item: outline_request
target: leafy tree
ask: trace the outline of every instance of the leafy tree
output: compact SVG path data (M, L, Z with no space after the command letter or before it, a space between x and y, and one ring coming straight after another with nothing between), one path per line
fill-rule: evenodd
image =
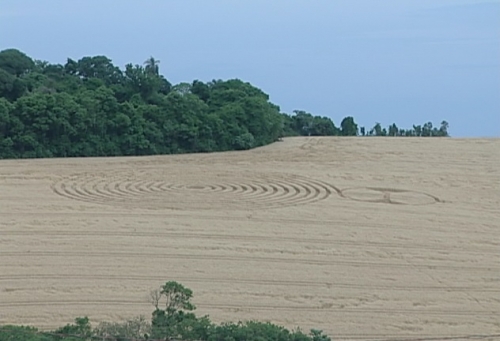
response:
M389 125L388 134L390 136L398 136L400 131L396 124L394 122L390 127Z
M94 338L107 339L112 338L117 340L115 341L127 341L131 339L138 340L147 340L151 334L151 324L146 320L144 316L140 316L123 322L102 322L94 329L92 334Z
M233 141L233 146L235 150L244 150L251 149L255 144L255 139L254 137L251 133L247 132L242 134L235 137Z
M294 115L281 114L281 136L336 136L340 135L340 130L335 125L331 119L327 117L315 116L302 110L294 110Z
M158 76L159 74L159 65L160 61L155 59L152 55L150 58L149 58L144 62L145 68L146 73L150 75Z
M152 320L152 338L163 338L168 339L188 336L192 330L201 328L198 324L199 322L194 314L190 312L196 309L195 305L191 303L192 291L181 284L174 281L168 281L159 290L155 292L153 302L155 309ZM160 300L165 300L165 309L159 309Z
M429 123L425 123L422 128L422 136L426 137L431 136L432 136L432 131L433 127L432 122L427 122Z
M415 132L415 136L422 136L422 129L421 125L413 125L413 129Z
M0 96L6 98L10 100L15 100L13 92L14 92L14 82L15 84L17 78L15 76L3 69L0 69Z
M353 117L349 116L343 119L341 123L341 132L342 136L357 136L358 134L358 126L355 122Z
M324 334L323 335L323 331L315 329L312 329L311 332L312 341L331 341L331 338Z
M165 302L166 307L165 311L169 314L174 314L179 312L183 310L190 311L194 310L196 308L190 301L193 295L192 290L185 287L181 284L174 281L170 281L161 287L161 291L160 292L163 297L165 297L166 303Z
M172 87L171 91L176 93L182 96L187 95L192 93L191 88L191 84L183 82L184 83L180 83Z
M7 49L0 52L0 69L2 69L14 76L18 77L29 72L35 67L33 60L24 53L16 49Z
M68 340L66 341L72 340L76 341L85 340L89 340L92 336L92 328L88 317L79 317L75 319L75 324L68 324L65 326L58 329L54 332L55 335L53 336L54 340Z
M209 100L210 96L210 90L209 86L202 82L198 80L194 80L191 86L191 92L199 97L202 101L206 102Z
M19 326L8 325L4 326L0 326L0 340L5 341L52 341L55 339L49 335L44 335L39 332L36 328L24 326Z
M224 323L218 326L214 325L209 332L208 341L228 340L235 341L257 340L262 341L330 341L330 339L320 331L316 330L312 330L310 335L305 334L299 330L291 331L283 327L268 322L250 321L245 322L231 323Z
M371 130L370 130L368 135L373 136L381 136L382 129L381 124L377 122Z
M94 78L101 79L107 86L121 82L123 78L122 72L115 66L113 64L111 60L105 56L94 56L92 57L84 57L75 64L72 60L68 59L64 69L73 71L77 75L84 80L88 80Z
M313 115L304 111L300 110L294 110L294 126L295 130L299 132L300 135L305 136L310 136L314 126L314 119Z
M450 136L448 135L449 123L447 121L443 120L439 129L439 136Z
M315 116L312 123L311 136L336 136L340 135L340 131L339 130L334 124L332 120L326 117Z

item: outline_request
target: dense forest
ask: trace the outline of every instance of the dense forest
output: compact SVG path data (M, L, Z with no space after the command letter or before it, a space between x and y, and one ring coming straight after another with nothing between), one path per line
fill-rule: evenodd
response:
M410 129L400 129L394 124L386 129L377 124L370 130L359 128L352 117L345 117L338 128L329 117L315 116L300 109L291 114L281 113L279 107L269 101L269 96L260 89L238 79L216 80L206 83L195 79L192 83L171 84L159 71L159 61L152 57L140 65L127 64L123 71L104 56L84 57L77 61L70 59L63 65L33 59L17 49L0 50L0 158L19 158L142 155L243 150L268 144L287 136L353 136L360 135L383 136L448 136L448 123L444 121L438 129L430 123Z
M320 330L311 330L307 335L299 329L291 331L283 327L267 322L250 321L234 323L230 322L219 324L212 323L209 316L198 317L193 311L197 308L191 301L194 292L175 281L169 281L158 289L151 291L150 296L154 309L150 322L142 316L137 317L124 322L102 322L93 329L88 317L80 317L75 319L75 323L68 324L53 331L40 331L33 327L8 325L0 327L0 341L88 341L92 340L99 341L103 340L116 341L162 340L233 341L246 341L250 340L267 341L331 341L331 339Z

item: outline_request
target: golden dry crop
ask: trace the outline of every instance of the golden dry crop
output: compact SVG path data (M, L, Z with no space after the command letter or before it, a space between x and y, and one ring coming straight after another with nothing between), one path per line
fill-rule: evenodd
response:
M49 329L71 322L75 316L88 315L94 323L104 320L118 320L152 312L148 292L173 279L192 289L198 315L209 314L214 321L254 319L267 320L290 327L322 329L334 339L405 336L444 336L500 333L500 139L410 138L321 138L290 138L262 148L243 152L144 157L59 159L0 161L0 323L28 324Z

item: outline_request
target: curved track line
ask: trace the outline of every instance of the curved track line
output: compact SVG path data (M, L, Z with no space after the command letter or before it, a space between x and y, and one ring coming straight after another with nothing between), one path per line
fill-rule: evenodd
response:
M166 254L154 253L120 252L81 252L77 251L73 252L51 251L33 251L29 252L21 251L11 251L9 252L0 252L0 259L2 256L22 258L41 257L59 257L63 258L72 257L100 257L139 258L147 258L151 259L160 258L167 259L202 260L225 261L253 262L287 264L326 265L348 265L354 267L379 267L402 268L417 268L431 270L443 269L450 270L467 270L471 272L500 272L500 268L475 266L459 266L436 264L431 265L398 263L376 262L368 262L341 260L329 260L307 259L301 258L297 259L270 257L240 256L208 255L179 254L175 253Z
M240 279L232 277L227 278L217 277L192 277L174 276L177 280L189 283L225 283L232 284L236 283L240 284L266 286L286 286L303 287L338 288L358 289L363 290L370 289L396 291L431 291L460 292L464 291L479 292L500 292L500 288L496 287L455 286L430 286L378 285L363 285L355 283L319 282L317 281L273 280ZM78 280L82 280L86 279L93 280L112 280L147 281L156 280L161 281L165 280L165 276L148 276L132 275L128 276L122 275L92 275L88 276L84 275L66 274L31 274L21 275L17 274L15 275L0 275L0 281L5 281L20 280L24 281L29 280L65 280L69 279Z
M235 304L223 304L212 303L208 304L195 304L199 307L214 309L231 309L240 311L243 310L271 310L290 311L294 312L299 311L313 311L345 314L349 313L358 314L377 314L392 315L397 314L414 315L453 316L496 316L500 315L500 311L495 311L489 312L473 310L465 310L459 311L455 309L451 310L427 310L407 309L357 308L338 308L319 306L307 306L299 305L293 306L271 305L261 305L251 304L247 305ZM38 306L64 306L73 305L77 306L88 305L94 306L125 305L145 305L149 303L145 300L87 300L83 301L77 300L57 300L23 301L8 301L0 302L0 307Z
M469 247L435 244L437 245L415 243L411 244L383 242L354 241L350 240L300 237L293 237L265 235L239 235L217 234L192 233L184 232L164 232L160 230L156 232L139 232L117 231L112 232L100 231L94 231L90 232L90 236L98 236L143 237L165 237L183 239L224 240L241 241L253 241L264 242L268 241L287 242L302 244L309 244L334 245L348 246L356 248L363 248L370 247L375 248L406 249L441 251L452 251L457 254L489 254L499 256L498 250L494 248L490 250L483 247L479 247L473 248ZM59 230L53 230L47 231L43 230L37 231L3 230L0 233L5 236L23 236L27 235L40 237L47 236L68 236L89 237L89 231Z
M394 243L353 241L345 240L335 240L270 236L242 235L203 234L189 233L161 232L134 232L118 231L114 232L92 231L90 236L112 236L141 238L162 237L167 237L181 239L225 240L236 241L253 241L266 242L270 241L285 242L290 242L302 244L311 244L347 246L359 249L371 248L382 249L404 249L440 251L452 251L456 254L470 254L481 255L488 254L498 256L498 250L486 250L480 247L476 248L450 247L444 247L439 245L431 246L428 244L410 244ZM89 232L57 230L51 230L53 231L37 233L33 231L2 231L1 234L5 236L35 236L39 237L48 236L68 236L89 237Z
M381 229L385 231L413 231L416 229L411 226L407 227L403 222L400 226L388 223L379 223L375 222L354 224L349 221L336 222L331 220L307 219L265 218L242 216L195 214L185 213L181 214L170 211L161 213L153 211L143 212L136 212L124 211L116 212L94 211L89 212L69 211L56 211L52 212L48 211L38 212L27 211L22 213L23 216L34 216L38 218L41 214L48 216L53 215L59 217L81 217L88 218L89 216L96 217L125 217L136 218L140 217L155 218L193 219L207 221L231 222L242 223L240 222L253 223L257 222L264 223L315 226L325 226L334 228L339 226L353 228L353 229L366 228L373 230ZM490 241L492 232L497 230L497 226L488 227L489 231L479 231L468 228L453 227L453 233L459 232L476 236L481 235L487 237ZM443 234L448 234L451 232L440 229L429 228L425 225L421 225L422 231L437 231ZM17 218L21 213L3 212L2 216L13 216ZM447 223L445 222L437 221L436 226ZM499 250L495 245L494 250ZM131 205L130 209L136 208Z

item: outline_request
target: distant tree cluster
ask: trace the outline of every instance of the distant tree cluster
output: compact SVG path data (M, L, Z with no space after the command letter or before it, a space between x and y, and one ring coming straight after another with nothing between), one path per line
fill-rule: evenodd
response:
M374 127L367 132L365 127L359 127L352 116L345 117L341 122L340 127L336 127L332 120L327 117L313 116L312 114L299 110L295 110L293 115L282 114L284 122L284 135L287 136L396 136L419 137L449 137L448 130L449 124L445 121L442 122L439 128L433 126L431 122L425 123L423 126L419 125L415 125L410 129L405 129L399 128L395 123L386 128L382 128L381 123L376 123Z
M447 121L442 121L439 128L433 126L432 122L425 123L423 126L419 125L413 125L413 128L409 129L403 129L398 127L395 123L389 126L387 129L382 127L380 123L376 123L374 127L370 131L366 132L364 126L360 130L360 134L363 136L396 136L419 137L449 137L448 131L449 125Z
M192 291L181 284L171 280L157 290L151 292L152 303L155 307L150 322L141 316L124 322L103 322L93 329L87 316L75 318L75 323L67 325L50 332L41 332L32 327L8 325L0 327L0 340L19 341L98 341L102 340L119 341L160 340L225 341L246 341L250 340L269 341L331 341L331 339L320 330L313 329L307 334L298 329L291 331L283 327L267 322L250 321L237 323L229 322L218 324L211 322L208 316L198 317L192 312L197 308L191 303Z
M196 80L191 83L171 84L159 71L159 61L152 56L141 65L126 64L124 71L114 65L110 59L104 56L83 57L79 60L68 59L64 65L35 60L15 48L0 51L0 158L17 158L142 155L243 150L268 144L287 136L355 136L359 134L357 125L352 117L345 117L338 128L328 117L315 116L304 111L295 110L293 115L281 113L279 107L269 101L269 96L261 90L246 82L236 79L224 81L216 80L206 83ZM410 135L405 131L403 136L442 136L443 130L423 126ZM372 135L383 135L385 130L381 129L379 134L375 126ZM392 136L391 127L386 135Z

